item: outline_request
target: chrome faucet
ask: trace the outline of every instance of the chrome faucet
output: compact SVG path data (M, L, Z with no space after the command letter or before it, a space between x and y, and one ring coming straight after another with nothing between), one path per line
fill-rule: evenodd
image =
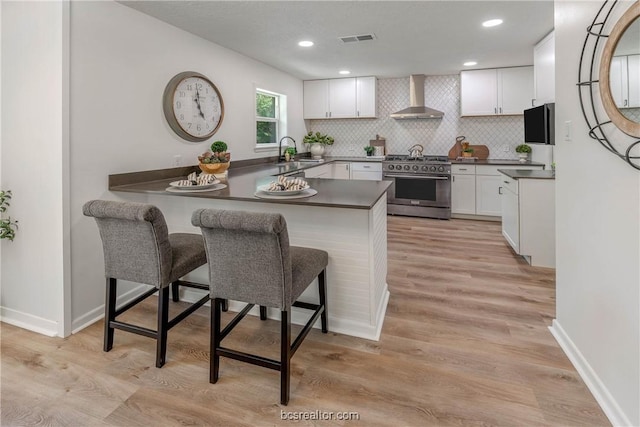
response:
M288 136L284 136L284 137L280 139L279 144L279 149L278 160L281 161L285 159L285 157L282 153L282 144L283 140L288 139L289 139L294 142L294 147L297 154L297 147L296 142L292 137Z

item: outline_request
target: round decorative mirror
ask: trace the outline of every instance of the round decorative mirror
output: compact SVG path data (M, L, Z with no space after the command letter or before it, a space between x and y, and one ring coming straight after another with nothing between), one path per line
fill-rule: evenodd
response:
M615 125L626 134L631 136L640 137L640 1L631 6L618 21L613 28L604 47L600 64L599 73L600 92L603 105L608 116Z

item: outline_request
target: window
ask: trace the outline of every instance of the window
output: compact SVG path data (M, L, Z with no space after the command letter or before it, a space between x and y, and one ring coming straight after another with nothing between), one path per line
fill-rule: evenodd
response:
M256 92L256 142L258 147L265 147L277 145L279 136L281 129L280 111L281 105L281 96L277 94L258 89Z

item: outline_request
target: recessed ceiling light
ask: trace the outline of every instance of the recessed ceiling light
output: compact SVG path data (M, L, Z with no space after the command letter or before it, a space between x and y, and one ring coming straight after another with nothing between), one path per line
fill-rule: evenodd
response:
M299 46L304 47L310 47L314 45L315 44L311 41L300 41L298 44Z
M339 74L343 75L347 75L351 73L350 72L349 70L341 70L340 69Z
M463 64L465 66L472 66L477 65L477 62L475 61L468 61Z
M484 22L481 24L485 27L492 27L497 26L503 23L503 20L501 19L492 19Z

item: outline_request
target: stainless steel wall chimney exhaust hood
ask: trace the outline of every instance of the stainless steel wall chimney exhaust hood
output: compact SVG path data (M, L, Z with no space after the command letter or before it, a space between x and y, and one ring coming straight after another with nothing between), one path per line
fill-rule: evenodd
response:
M424 101L424 85L425 75L410 75L410 107L401 110L390 115L391 118L398 119L439 119L443 117L445 113L425 106Z

